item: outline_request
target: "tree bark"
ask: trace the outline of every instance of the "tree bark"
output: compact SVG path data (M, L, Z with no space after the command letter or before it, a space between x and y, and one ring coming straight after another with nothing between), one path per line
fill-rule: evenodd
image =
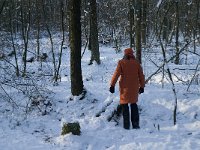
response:
M169 33L169 25L168 21L169 23L168 16L167 14L164 14L163 22L163 26L162 39L167 43L168 43ZM164 7L165 12L167 12L169 8L167 7L169 7L169 3L167 1Z
M83 91L82 71L81 68L81 24L80 19L81 14L80 7L81 1L79 0L71 0L70 17L70 43L71 53L70 57L71 73L71 92L73 96L77 96L81 94Z
M179 64L179 5L178 7L179 3L177 2L175 3L176 7L176 53L175 64Z
M160 39L160 43L163 55L164 63L165 67L166 65L166 70L167 72L172 85L172 89L174 96L175 101L174 102L173 118L173 122L175 126L177 122L177 110L178 100L177 96L174 82L172 76L170 69L168 65L168 60L167 62L166 54L163 43L162 42L161 37Z
M37 45L36 51L37 61L41 60L40 59L40 24L41 16L41 12L39 6L40 8L40 2L39 1L41 0L36 0L37 12L38 12L37 17L37 37L36 41Z
M136 30L135 28L136 36L136 41L135 39L136 43L136 58L140 63L141 64L142 62L141 57L142 53L141 38L141 5L142 7L141 2L140 0L136 0L136 7L135 5L136 10L135 15L136 13Z
M24 64L23 69L22 77L23 75L23 77L26 76L27 66L27 57L28 45L29 39L30 23L31 19L30 16L31 18L30 5L30 0L28 2L28 13L26 14L27 13L23 10L26 8L23 7L25 2L26 1L21 1L21 21L22 25L21 26L22 32L22 36L24 43L24 48L22 56L23 64Z
M11 9L11 7L9 11L10 23L10 30L12 45L14 53L15 63L16 67L15 65L16 74L17 78L20 74L19 71L19 67L18 62L17 53L14 41L14 39L13 35L14 37L13 32L13 25L12 21L13 21Z
M94 60L98 64L100 64L100 55L99 48L98 35L98 31L97 16L96 8L97 8L96 0L90 0L90 11L91 9L90 15L90 19L91 17L90 22L91 22L90 25L90 36L91 52L91 57L90 64L92 64Z
M148 4L147 0L142 0L142 25L141 23L142 29L142 42L145 46L146 44L146 36L147 22L147 2Z
M129 0L129 16L130 30L129 35L130 33L130 47L133 48L135 44L134 37L134 0Z

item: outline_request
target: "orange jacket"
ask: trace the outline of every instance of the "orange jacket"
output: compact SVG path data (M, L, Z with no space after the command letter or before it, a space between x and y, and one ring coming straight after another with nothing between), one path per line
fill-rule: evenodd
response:
M134 58L127 59L123 59L119 61L116 69L114 73L110 84L111 86L115 86L116 83L119 77L120 77L119 85L120 89L120 104L135 103L138 101L139 88L141 87L144 88L145 84L145 80L142 68L137 60L133 57Z

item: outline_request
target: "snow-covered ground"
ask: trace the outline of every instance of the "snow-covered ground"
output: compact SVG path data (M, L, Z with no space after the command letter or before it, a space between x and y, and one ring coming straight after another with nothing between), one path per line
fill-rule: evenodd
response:
M53 86L53 83L48 83L47 88L52 91L51 98L53 102L52 111L47 115L40 115L35 111L25 116L11 113L6 109L8 104L2 101L0 105L0 149L3 150L152 150L156 149L163 150L177 150L181 149L186 150L196 150L200 149L200 85L193 83L187 92L188 84L195 70L189 70L186 68L195 69L199 58L194 55L189 55L188 60L188 64L178 66L171 63L169 65L172 72L178 77L183 80L185 84L179 81L173 76L177 93L178 100L177 121L177 125L173 126L173 120L174 98L171 84L166 73L162 89L162 72L154 76L148 83L145 88L145 92L139 96L139 100L138 104L140 109L140 129L136 130L132 129L128 130L123 129L121 117L117 126L115 121L108 122L107 119L119 103L119 99L118 84L116 87L116 91L113 95L109 93L109 83L116 66L118 60L122 58L123 53L116 54L113 48L100 46L101 60L101 65L94 64L88 65L90 58L90 52L87 50L82 59L82 69L84 86L87 91L86 97L82 100L78 100L76 96L74 100L70 100L71 96L70 91L69 49L65 49L63 57L62 72L61 81L58 86ZM154 64L150 62L150 58L158 64L156 65L161 65L162 56L159 48L155 49L155 53L143 53L143 68L146 77L149 77L157 68ZM63 122L74 122L79 121L81 128L81 136L69 134L61 137L61 130ZM106 109L98 118L96 115L106 103L111 103ZM33 68L37 66L36 62L28 66ZM181 70L176 68L182 68L187 70ZM19 98L16 91L16 99Z

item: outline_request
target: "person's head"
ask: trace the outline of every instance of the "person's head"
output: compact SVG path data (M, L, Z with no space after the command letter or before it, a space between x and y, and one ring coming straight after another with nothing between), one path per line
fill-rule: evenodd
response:
M130 58L134 58L133 51L133 49L131 48L126 48L124 51L124 59L128 59L129 61Z

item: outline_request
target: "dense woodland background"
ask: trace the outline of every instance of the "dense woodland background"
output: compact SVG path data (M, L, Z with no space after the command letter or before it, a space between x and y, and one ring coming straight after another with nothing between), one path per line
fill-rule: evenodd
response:
M30 100L24 106L25 110L29 112L31 105L39 105L34 100L41 98L46 101L45 108L38 108L45 113L50 101L45 97L47 94L44 81L42 84L37 82L43 80L46 76L51 78L47 81L57 85L61 79L61 69L63 51L71 51L71 58L69 62L71 69L71 93L75 96L85 93L84 84L82 80L81 63L81 58L84 54L86 50L91 50L91 58L88 64L93 64L94 60L97 64L101 64L101 53L98 48L103 45L114 48L117 53L121 52L124 47L132 47L136 52L136 58L143 64L142 56L143 52L151 53L154 47L159 47L163 57L163 65L159 66L157 72L145 78L147 83L153 76L160 71L170 62L178 65L187 64L187 56L193 54L198 57L200 56L196 51L197 47L200 43L200 0L97 0L99 1L90 0L0 0L0 60L1 64L0 69L0 87L1 89L0 96L14 107L19 107L7 91L7 87L13 88L22 93ZM30 63L37 61L39 65L36 72L29 67ZM42 42L45 37L49 39L48 47L44 49L44 43ZM169 76L173 86L174 85L169 67L165 73ZM43 62L49 61L48 69L43 68ZM166 55L169 53L174 54L169 59ZM196 71L192 79L197 78ZM173 90L176 100L176 92L174 88ZM200 62L196 66L197 71ZM184 59L180 57L183 53Z

